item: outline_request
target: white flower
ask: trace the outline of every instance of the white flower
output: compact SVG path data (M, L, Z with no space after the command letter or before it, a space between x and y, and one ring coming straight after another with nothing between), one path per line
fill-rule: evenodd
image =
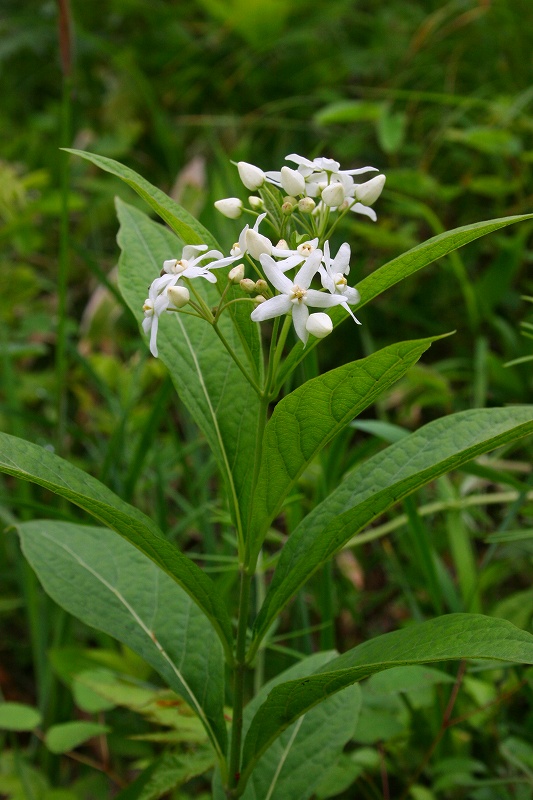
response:
M345 309L352 317L357 324L361 324L354 315L348 305L357 305L360 301L359 292L354 288L347 285L346 275L350 272L350 264L349 264L351 252L349 244L347 243L342 244L334 260L330 256L329 241L324 242L324 249L322 261L318 268L321 278L322 286L329 291L332 295L340 297L342 301L341 303Z
M265 178L265 174L261 169L256 166L246 162L241 161L237 163L239 175L244 186L250 190L254 191L264 184Z
M164 262L161 276L153 281L153 285L158 293L175 284L182 278L191 279L202 277L212 283L216 283L216 277L210 273L209 269L225 266L227 261L221 252L216 250L207 251L207 245L184 245L181 259L169 259ZM200 263L207 259L216 259L208 265Z
M326 308L344 303L343 296L328 294L309 288L312 280L318 269L322 256L322 250L315 250L300 269L292 282L279 268L275 261L268 255L261 256L261 262L267 278L280 293L260 304L251 314L252 320L259 322L285 314L291 313L296 333L303 343L307 342L309 334L306 325L309 315L308 306Z
M271 255L281 259L276 262L276 267L283 272L285 272L292 268L301 264L316 250L319 241L318 236L312 240L303 242L294 250L289 250L285 241L278 242L277 246L272 249Z
M306 330L311 334L318 338L323 338L331 333L333 329L333 323L329 315L323 312L317 312L310 314L306 323Z
M214 204L215 208L226 217L232 219L236 219L241 216L243 209L243 202L238 198L232 197L215 201Z
M371 206L380 196L384 186L386 179L385 175L379 175L362 184L355 184L354 191L354 195L356 199L367 206Z

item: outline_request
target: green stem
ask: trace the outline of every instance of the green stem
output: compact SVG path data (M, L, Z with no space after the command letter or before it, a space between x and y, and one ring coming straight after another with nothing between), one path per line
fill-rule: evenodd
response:
M286 316L279 338L276 345L272 366L270 370L270 379L267 385L266 390L271 398L272 395L272 390L276 383L276 379L280 363L283 353L284 346L292 323L292 314Z
M240 775L240 767L245 689L245 681L247 668L246 659L246 645L249 611L250 591L253 575L248 574L245 569L241 566L241 577L238 616L238 624L233 685L234 689L232 726L230 755L229 762L228 797L238 797L241 793L238 787Z
M247 371L237 357L216 323L212 323L214 329L220 340L235 363L248 382L259 396L262 397L262 390Z

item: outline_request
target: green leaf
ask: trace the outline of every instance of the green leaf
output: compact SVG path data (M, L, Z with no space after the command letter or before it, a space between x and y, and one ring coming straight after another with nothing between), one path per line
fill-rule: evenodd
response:
M67 148L62 148L67 152L78 156L91 162L103 170L115 175L131 187L142 197L183 241L189 244L207 244L211 249L219 247L213 236L187 211L158 188L154 186L133 170L114 160L94 153Z
M279 511L282 503L305 468L325 445L355 417L372 403L416 362L436 338L397 343L367 357L335 369L308 381L278 403L265 429L260 470L253 503L251 537L256 553L261 546L266 528Z
M224 693L224 667L221 647L217 638L212 636L211 626L203 613L180 587L154 563L132 545L106 529L53 521L34 521L17 525L23 552L49 595L61 606L85 623L109 634L135 651L158 671L170 687L183 697L199 717L219 754L225 754L226 730L223 715Z
M307 800L312 796L324 773L339 756L345 745L353 736L361 704L361 697L357 686L350 686L314 708L281 733L259 760L251 776L243 796L243 800L268 797L272 800ZM293 677L284 673L284 679ZM258 706L254 704L254 712Z
M0 730L23 731L30 731L37 727L41 723L42 719L40 712L36 709L28 705L15 702L0 702Z
M510 216L481 222L451 230L433 237L387 263L357 284L357 288L361 296L361 301L357 308L359 309L395 284L438 259L478 238L513 224L533 218L533 214ZM287 358L279 377L278 385L282 385L293 370L311 348L316 346L319 340L312 339L304 350L302 343L296 344ZM348 316L341 308L333 308L330 313L335 325L345 320Z
M272 800L305 800L311 796L327 770L340 754L344 746L354 733L361 705L361 693L358 687L352 686L337 696L333 697L282 732L278 739L272 743L257 764L242 796L243 800L254 800L265 798ZM274 688L285 681L305 678L327 664L335 654L334 650L315 654L297 663L265 684L245 708L244 713L243 736L247 733L257 712ZM221 800L225 796L218 778L214 780L214 800Z
M533 664L533 636L504 621L475 614L451 614L423 623L415 623L404 629L383 635L362 644L327 663L309 677L284 683L274 688L253 719L244 744L242 774L245 779L261 755L282 731L310 709L342 689L388 667L467 658L498 660L510 662Z
M444 417L423 427L418 431L388 447L354 469L334 492L313 510L297 527L283 548L271 585L255 624L254 650L280 611L317 568L342 548L358 531L401 499L439 476L456 468L483 453L533 432L533 406L518 406L505 408L476 409Z
M214 454L224 479L236 527L240 528L250 500L255 452L255 433L259 410L259 398L228 353L210 324L187 314L164 314L160 321L158 335L159 356L168 368L179 395L205 436ZM117 201L117 211L121 225L118 240L121 250L119 285L123 296L140 324L142 317L142 305L146 297L147 287L160 271L162 262L175 252L176 238L162 226L151 221L143 213L121 201ZM224 312L219 321L220 328L230 346L257 381L261 377L262 359L257 325L251 322L249 315L235 326L230 315ZM219 295L216 287L199 277L194 283L195 290L200 291L209 306L217 305ZM243 331L245 345L238 334Z
M232 659L232 628L224 603L220 597L212 580L191 560L184 555L172 544L164 539L162 532L146 515L123 501L99 481L46 449L8 434L0 433L0 471L21 479L35 483L63 497L80 507L124 537L169 575L186 591L210 619L222 642L228 659Z
M47 730L44 741L47 747L52 753L58 754L68 752L72 750L94 737L110 732L110 728L108 726L88 721L74 721L55 725Z

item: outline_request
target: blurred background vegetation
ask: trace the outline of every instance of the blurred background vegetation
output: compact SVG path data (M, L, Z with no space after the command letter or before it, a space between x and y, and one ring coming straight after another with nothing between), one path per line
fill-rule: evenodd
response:
M329 0L104 0L100 3L3 0L0 21L0 331L0 428L57 450L155 517L171 539L203 560L231 597L234 576L233 547L213 462L186 413L176 404L163 366L147 356L137 325L117 293L114 194L141 203L123 184L58 150L69 145L121 160L169 193L211 228L226 248L243 225L215 215L213 200L239 193L232 158L278 170L288 152L335 157L345 169L372 164L388 175L376 222L348 220L341 234L353 246L352 283L405 250L441 231L485 219L533 210L533 7L530 0ZM532 619L531 566L533 553L530 450L517 446L425 489L382 523L372 542L345 552L299 596L272 643L270 671L279 670L319 645L342 649L411 620L455 610L484 611L529 628ZM531 222L478 241L400 284L362 311L362 328L341 327L319 352L322 370L356 358L394 341L456 330L456 335L442 341L378 405L371 421L355 427L352 441L338 440L303 477L298 490L305 509L322 496L353 464L424 421L464 408L532 401ZM368 689L364 714L352 744L319 797L475 798L533 798L532 706L530 673L486 669L462 682L450 730L445 718L449 690L435 679L421 692ZM14 734L0 763L0 797L51 800L111 797L162 745L128 738L132 731L144 735L162 720L120 710L121 702L89 706L73 690L73 677L93 660L143 682L158 683L128 652L69 618L42 594L10 531L1 541L0 684L5 698L38 705L46 728L69 719L103 713L114 732L62 757ZM41 490L4 480L0 485L0 514L4 524L41 515L84 520L82 515ZM170 787L171 797L209 796L208 783L185 774ZM288 506L282 536L298 523L298 503ZM318 367L312 356L302 367L301 378L314 374ZM195 741L192 735L178 746L190 753Z

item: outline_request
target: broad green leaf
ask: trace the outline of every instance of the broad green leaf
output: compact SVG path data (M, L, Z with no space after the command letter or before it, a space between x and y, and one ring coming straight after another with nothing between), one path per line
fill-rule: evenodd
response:
M53 521L33 521L17 525L23 552L49 595L60 605L83 622L107 633L127 645L155 668L170 686L185 699L202 721L210 738L221 756L226 751L226 730L223 715L224 691L224 666L221 646L204 614L181 588L155 564L128 542L106 529Z
M243 800L287 800L305 800L312 796L324 773L339 756L344 746L353 735L361 706L361 693L358 687L352 686L314 709L281 733L259 760L242 795ZM286 681L305 678L326 665L335 653L331 651L315 654L299 662L264 685L244 710L243 736L247 733L256 714L274 687ZM215 780L214 791L214 800L221 800L225 796L219 780Z
M361 704L360 693L357 686L349 686L338 694L312 709L280 734L257 763L243 795L243 800L259 800L267 797L273 800L307 800L312 796L324 773L339 756L345 745L353 736Z
M505 408L476 409L444 417L423 427L418 431L388 447L354 469L331 495L314 509L297 527L283 548L270 588L255 624L255 638L252 650L256 647L280 611L317 568L335 554L359 531L371 521L404 497L437 477L458 467L481 454L533 432L533 406L517 406Z
M31 706L25 704L14 702L0 702L0 730L23 731L30 731L37 727L41 723L42 719L40 712Z
M250 498L255 452L255 433L259 410L258 396L227 352L211 325L204 320L188 315L175 313L163 315L160 321L158 335L159 357L166 365L181 398L205 436L215 456L225 483L236 526L241 528L240 515L246 512ZM159 273L163 260L172 256L176 245L175 237L162 226L151 221L143 213L121 201L117 201L117 210L121 225L118 240L122 253L119 265L119 284L123 296L140 323L142 319L142 306L147 294L147 287ZM256 381L261 374L261 354L256 323L247 318L245 339L249 346L245 348L230 315L224 312L219 320L222 333L235 353ZM199 277L194 282L194 289L200 292L209 306L217 305L219 297L216 287Z
M210 619L222 642L228 658L232 659L232 628L224 603L220 597L212 580L191 560L164 538L159 528L143 513L123 501L98 480L42 447L0 432L0 471L21 479L35 483L63 497L77 505L124 537L169 575L185 590Z
M46 732L44 741L48 749L53 753L58 754L67 752L74 749L94 737L110 732L110 728L105 725L88 721L75 721L58 724L53 726Z
M451 614L423 623L415 623L404 629L383 635L362 644L327 663L309 677L280 684L273 689L254 717L244 744L242 773L245 778L254 767L261 755L278 736L284 730L303 714L335 693L354 683L390 667L467 658L499 660L506 662L533 664L533 636L504 621L475 614Z
M436 338L427 338L394 344L367 357L335 369L308 381L280 401L277 405L265 429L260 470L253 501L251 534L254 550L259 551L267 527L279 511L282 503L305 468L323 447L357 415L372 403L416 362Z
M93 153L67 148L62 148L67 152L80 157L91 162L103 170L113 174L134 189L156 212L183 241L189 244L206 244L211 248L218 248L218 244L211 234L185 209L133 170L115 160Z
M457 228L435 236L394 259L381 267L356 285L362 300L357 307L359 309L395 284L438 259L476 239L510 225L533 218L533 214L504 217ZM308 343L305 351L301 343L296 344L287 358L283 368L280 372L278 384L282 385L295 367L318 341L314 339ZM338 324L347 318L347 314L340 307L330 311L334 324Z

